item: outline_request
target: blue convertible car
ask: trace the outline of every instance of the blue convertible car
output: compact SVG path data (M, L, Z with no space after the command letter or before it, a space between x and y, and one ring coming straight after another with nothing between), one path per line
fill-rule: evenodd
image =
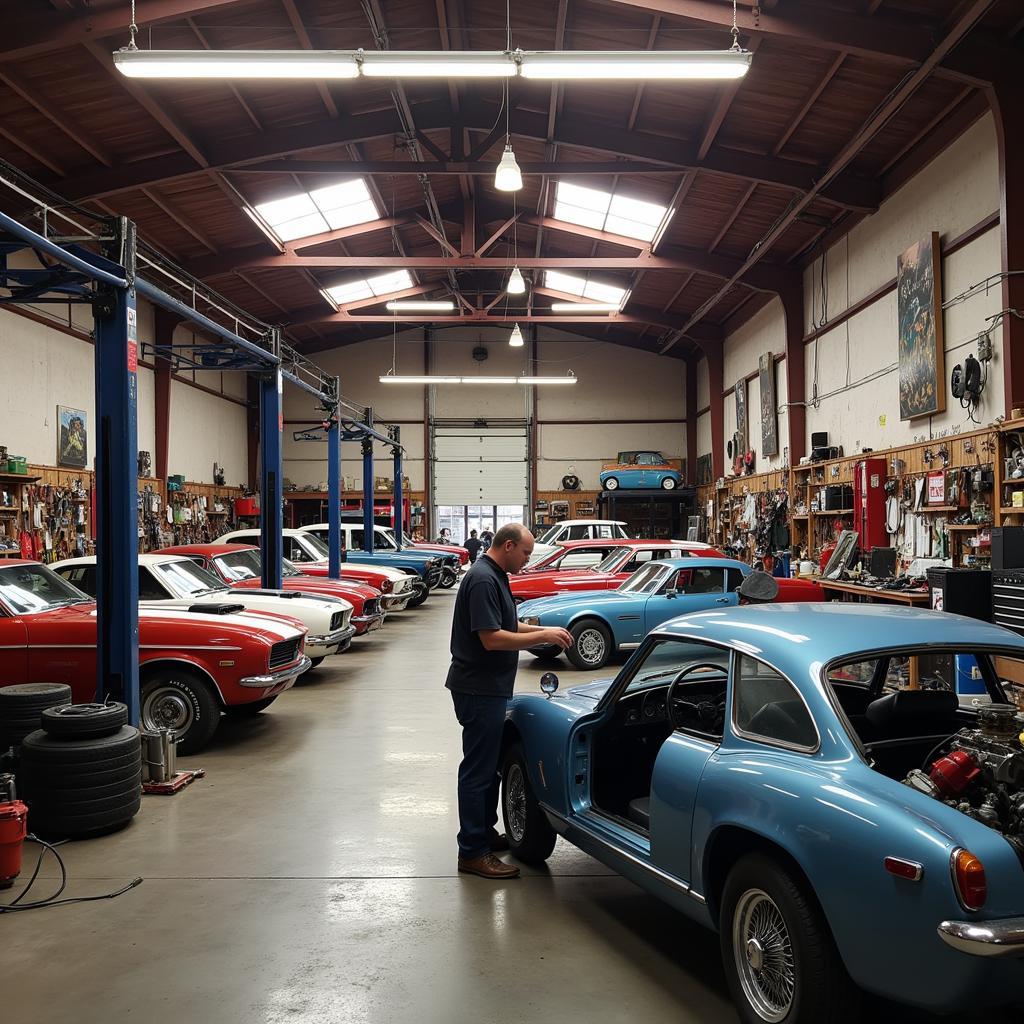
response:
M742 562L716 557L707 558L666 559L646 563L615 590L565 594L525 601L518 608L519 620L528 624L564 627L572 633L574 644L565 652L571 663L582 670L602 668L616 651L635 649L649 631L672 617L712 607L735 605L739 602L735 590L752 568ZM530 650L537 658L557 657L559 650L554 647L538 647Z
M673 619L650 634L614 680L573 687L564 697L514 696L502 745L503 813L512 852L529 863L546 859L558 834L718 933L726 975L742 1020L759 1024L829 1024L855 1018L861 989L936 1011L1019 1002L1024 994L1024 750L1017 707L1007 702L1006 679L1024 679L1024 639L1000 627L949 614L885 606L819 603L716 609ZM968 661L985 686L973 707L961 707L953 687L956 671ZM558 680L547 673L541 687L551 696Z

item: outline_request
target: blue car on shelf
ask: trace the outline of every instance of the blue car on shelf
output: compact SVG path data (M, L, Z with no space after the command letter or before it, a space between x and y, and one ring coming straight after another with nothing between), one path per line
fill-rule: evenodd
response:
M573 592L525 601L517 607L519 620L528 624L563 627L572 633L573 645L564 653L576 668L593 670L603 667L615 653L635 649L650 630L679 615L710 608L738 605L737 588L752 570L750 566L736 560L713 557L654 560L643 565L615 590ZM809 580L780 579L778 601L822 601L821 587ZM556 658L560 652L556 647L540 646L530 650L539 658Z
M559 835L718 934L724 968L740 1017L747 1023L826 1024L865 1019L856 1009L863 990L936 1012L1019 1003L1024 989L1024 751L1017 705L1010 703L1010 680L1024 679L1024 639L1002 627L951 614L871 604L807 603L719 608L672 619L651 632L615 678L574 687L559 696L553 672L540 677L545 696L517 693L510 703L502 747L503 817L513 854L525 862L544 862ZM974 657L986 690L965 707L954 692L957 658Z
M631 489L654 489L673 490L682 485L683 481L681 473L667 461L660 451L620 451L616 462L605 464L599 477L602 490Z

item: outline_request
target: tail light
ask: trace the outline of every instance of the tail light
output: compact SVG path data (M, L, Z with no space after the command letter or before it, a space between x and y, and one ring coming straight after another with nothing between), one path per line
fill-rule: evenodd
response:
M983 863L967 849L959 848L953 851L951 860L952 876L959 900L966 910L976 911L982 908L987 898L987 883Z

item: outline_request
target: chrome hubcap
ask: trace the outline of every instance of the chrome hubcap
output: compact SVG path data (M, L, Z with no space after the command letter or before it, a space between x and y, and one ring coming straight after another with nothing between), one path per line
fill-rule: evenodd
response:
M194 720L194 714L192 706L186 695L174 686L161 686L148 693L143 702L141 718L145 728L150 729L166 728L179 736L187 732Z
M577 641L577 650L583 660L589 663L600 662L604 658L606 646L604 638L600 631L593 629L586 629L580 635Z
M524 778L519 764L511 764L505 783L505 800L506 824L509 834L514 842L521 843L525 834L526 822L526 798Z
M770 1024L776 1024L785 1018L792 1006L796 980L793 950L785 919L775 902L764 891L755 889L745 892L735 911L732 936L735 962L742 987L749 1004L759 1017Z

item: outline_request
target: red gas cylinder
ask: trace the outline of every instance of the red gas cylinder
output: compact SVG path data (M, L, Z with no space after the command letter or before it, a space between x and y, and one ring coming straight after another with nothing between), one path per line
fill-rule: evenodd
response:
M964 792L980 773L980 769L972 757L964 751L955 750L933 763L930 773L930 778L937 788L947 797L957 796Z
M11 887L21 870L22 850L23 842L26 836L28 807L22 802L16 800L0 803L0 889Z

